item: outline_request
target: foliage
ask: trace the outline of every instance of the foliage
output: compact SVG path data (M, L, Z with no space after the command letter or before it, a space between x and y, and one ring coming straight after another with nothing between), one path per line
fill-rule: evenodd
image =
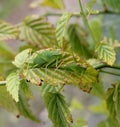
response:
M119 120L120 116L120 112L119 107L120 100L119 102L120 98L120 87L119 83L118 83L114 85L114 88L111 88L109 89L107 94L108 94L106 99L107 101L107 106L109 111L112 118L113 120L114 118L116 122L117 120L118 125L120 126L120 118Z
M106 127L111 126L120 127L120 82L116 80L111 89L112 82L110 82L109 88L106 89L105 85L102 81L101 76L104 73L114 76L120 76L119 70L120 68L120 64L118 59L120 55L120 49L119 38L113 38L114 31L110 38L104 34L102 26L104 23L102 19L99 14L103 15L103 19L105 14L113 15L115 14L119 16L119 9L120 1L107 0L101 1L104 6L102 11L95 10L93 9L94 5L97 5L96 1L92 0L83 6L88 9L83 9L82 0L78 0L80 7L80 13L65 12L61 14L59 13L52 14L56 16L62 16L58 19L57 26L53 25L47 21L47 16L53 16L49 13L42 16L30 16L26 17L23 21L15 26L11 24L4 21L0 21L0 54L1 58L0 63L0 105L5 108L9 111L14 112L17 116L22 115L34 121L39 122L40 120L34 115L29 107L28 100L33 98L32 90L30 89L30 85L35 85L40 90L47 109L49 117L52 122L54 127L86 127L87 123L84 119L80 118L74 122L72 116L70 112L69 107L63 94L64 90L64 86L68 85L72 85L78 88L103 100L101 104L97 106L90 107L91 111L103 113L105 111L108 118L97 125L100 127ZM16 54L4 41L8 40L13 39L26 42L26 46L21 48L20 52ZM64 0L44 0L41 4L44 6L49 6L58 9L64 9ZM72 102L72 111L76 108L79 110L84 109L83 105L74 100ZM80 18L82 17L84 25L81 23L75 22L71 24L70 20L74 17ZM32 3L31 7L38 7L41 1L37 1L37 3ZM88 20L89 15L94 15L94 17L98 17L100 18L91 18ZM110 68L114 70L110 72ZM2 80L6 79L6 81Z
M107 43L103 41L104 42L99 43L99 44L96 48L96 52L98 53L98 57L108 64L109 65L113 65L115 61L115 53L114 49L112 45L108 44Z
M49 117L52 121L54 123L54 127L70 127L70 123L69 125L68 121L72 122L73 121L69 110L68 111L68 107L62 95L61 94L56 92L57 93L46 93L44 97L45 103L48 109ZM54 106L53 104L54 102Z
M11 25L3 21L1 21L0 24L0 40L5 40L12 39L16 39L17 35L18 35L18 31L17 28L15 28Z

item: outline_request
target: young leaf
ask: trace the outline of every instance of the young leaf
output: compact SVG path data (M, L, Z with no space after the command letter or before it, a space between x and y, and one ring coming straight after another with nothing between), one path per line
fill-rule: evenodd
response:
M37 122L40 122L40 120L34 115L33 114L29 107L29 105L27 101L28 101L25 95L22 91L20 91L19 96L19 101L17 105L20 113L21 115L25 116L25 117Z
M27 60L30 56L32 50L31 49L27 49L21 52L17 55L16 56L14 61L13 62L13 63L16 67L21 68L25 63L26 61L27 63Z
M59 46L62 47L63 47L63 41L66 33L66 29L69 21L72 15L71 14L66 12L66 13L63 14L63 15L58 22L56 30L56 36L58 43Z
M13 73L9 74L6 80L7 80L6 87L7 87L7 91L12 95L13 99L17 102L19 101L19 91L20 79L19 74L16 72L11 72Z
M19 30L20 28L20 39L21 39L32 44L32 45L36 46L40 48L48 48L54 45L55 43L55 30L53 26L51 25L53 24L48 23L45 18L45 17L30 16L26 18L25 18L24 22L21 24Z
M49 116L49 117L52 121L54 125L54 127L70 127L69 121L70 122L72 122L72 118L70 112L66 103L63 96L59 93L46 93L44 97L44 100L48 110Z
M18 32L17 28L14 27L10 24L3 21L0 21L0 42L2 40L15 39L17 38L19 32Z
M104 42L99 43L96 48L96 51L98 55L99 59L101 59L105 62L110 65L113 65L116 59L116 54L114 50L113 46L112 46L106 42L102 41Z
M64 5L63 0L44 0L41 4L44 6L49 6L56 9L64 9Z

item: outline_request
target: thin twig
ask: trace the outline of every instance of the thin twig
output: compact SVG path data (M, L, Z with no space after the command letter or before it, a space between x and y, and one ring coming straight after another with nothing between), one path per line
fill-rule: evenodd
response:
M103 11L98 11L95 13L90 13L88 14L92 16L93 14L93 16L96 15L94 16L99 15L120 15L120 12L116 12L107 10ZM43 15L43 16L47 16L47 17L51 16L55 17L59 17L63 15L63 13L56 13L48 12L44 14ZM81 17L82 13L81 11L80 13L78 12L74 13L70 12L72 13L72 17L79 17L77 18ZM87 12L86 15L88 15Z
M77 0L79 1L80 9L81 10L80 14L83 14L80 16L82 16L84 23L90 33L92 38L95 43L96 41L96 40L90 27L85 13L82 6L81 0Z
M101 65L94 68L96 69L109 68L116 69L120 69L120 67L118 66L114 66L116 65L111 66L105 64Z
M120 76L120 74L116 73L103 70L100 70L100 72L110 74L111 75Z

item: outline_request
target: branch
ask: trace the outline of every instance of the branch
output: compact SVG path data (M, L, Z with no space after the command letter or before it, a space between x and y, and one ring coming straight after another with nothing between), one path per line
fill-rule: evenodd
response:
M96 40L90 27L88 21L87 17L83 9L82 5L81 0L78 0L79 2L81 12L79 13L82 15L83 21L85 25L88 29L89 33L90 33L92 38L95 43L96 41Z
M120 76L120 74L116 73L103 70L100 70L100 72L106 73L111 75Z
M99 69L106 68L119 69L120 69L120 67L118 66L113 65L115 66L111 66L104 64L96 67L95 68L95 69Z
M86 15L92 15L90 16L94 15L92 16L97 15L108 15L106 14L110 15L114 15L112 14L116 15L120 15L120 12L116 12L108 10L102 11L97 11L96 9L96 13L91 13L93 12L89 13L86 13ZM63 15L63 13L56 13L48 12L42 15L47 17L52 16L59 17ZM71 12L73 17L78 17L78 18L82 16L80 15L84 14L82 12L78 13L80 12L73 13Z
M106 68L119 69L120 69L120 67L118 66L111 66L104 64L102 65L101 65L97 67L95 67L96 70ZM120 74L113 72L106 71L104 70L100 70L100 72L101 72L113 75L118 76L120 76ZM6 82L8 81L0 81L0 86L2 86L6 85ZM62 87L61 86L61 88L62 88Z

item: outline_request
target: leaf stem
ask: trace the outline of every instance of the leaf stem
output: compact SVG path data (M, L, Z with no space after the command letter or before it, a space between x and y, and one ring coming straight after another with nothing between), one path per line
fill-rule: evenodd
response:
M0 81L0 86L2 86L6 85L6 81Z
M96 69L109 68L116 69L120 69L120 67L118 66L114 66L116 65L111 66L105 64L101 65L94 68Z
M120 76L120 74L116 73L103 70L100 70L100 72L101 72L113 75L118 76Z
M86 17L86 15L83 9L81 0L78 0L79 2L81 12L80 13L83 19L83 21L88 30L91 35L92 38L95 43L96 41L96 40L91 29L89 25L88 20Z

